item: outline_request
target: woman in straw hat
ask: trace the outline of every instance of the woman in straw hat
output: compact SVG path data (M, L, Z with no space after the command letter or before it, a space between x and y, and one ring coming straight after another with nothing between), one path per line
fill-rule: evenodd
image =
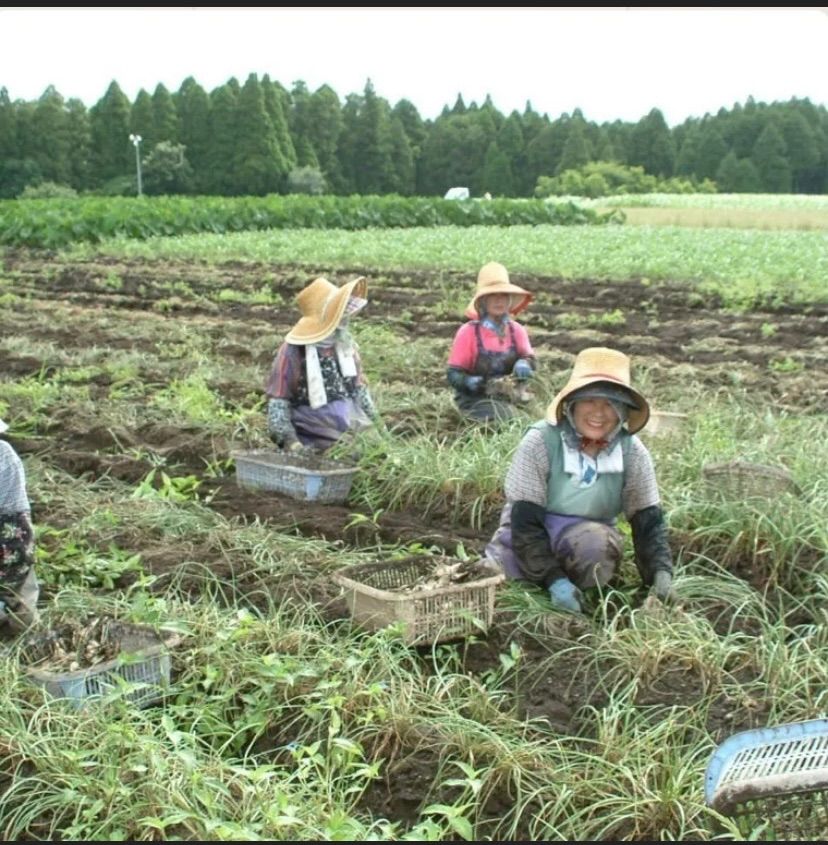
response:
M457 331L449 354L447 376L449 384L454 388L455 402L462 413L472 419L480 421L509 419L515 415L515 402L527 401L531 398L525 389L526 382L534 376L535 358L526 329L512 318L525 309L534 297L529 292L511 283L508 272L502 264L491 262L480 268L475 293L464 315L469 319Z
M0 440L0 626L19 632L35 622L38 616L36 605L39 594L39 587L34 568L34 531L31 520L30 505L27 495L25 471L21 460L11 445L4 440ZM0 433L7 431L7 425L0 419Z
M636 562L642 580L662 602L672 595L672 561L651 454L635 434L649 419L649 403L630 383L630 361L626 355L613 349L594 347L578 353L569 381L549 405L545 419L530 427L516 450L505 480L506 504L502 512L500 525L486 549L486 556L499 562L508 577L529 582L547 590L554 608L579 613L582 609L582 589L605 586L615 573L623 552L623 541L615 520L622 512L630 523Z
M345 432L362 430L379 421L363 372L357 348L347 328L348 320L367 304L367 282L362 276L338 287L321 277L314 280L298 294L297 300L302 316L286 336L276 355L265 389L267 397L267 428L270 438L282 448L294 451L309 447L322 451L336 443Z

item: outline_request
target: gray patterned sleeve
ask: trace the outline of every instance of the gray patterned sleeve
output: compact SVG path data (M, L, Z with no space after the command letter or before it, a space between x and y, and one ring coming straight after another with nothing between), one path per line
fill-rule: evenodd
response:
M647 507L660 504L660 499L654 466L650 452L637 436L632 436L631 441L631 447L627 456L626 479L622 493L622 503L624 512L628 520L636 513Z
M506 476L504 488L506 497L510 502L527 501L545 507L547 500L547 478L549 471L549 459L541 431L530 429L524 436L516 450Z
M289 400L270 398L267 404L267 431L271 440L278 445L283 447L299 439L291 420Z
M376 421L379 416L368 387L364 383L357 386L355 393L355 398L358 404L371 420Z

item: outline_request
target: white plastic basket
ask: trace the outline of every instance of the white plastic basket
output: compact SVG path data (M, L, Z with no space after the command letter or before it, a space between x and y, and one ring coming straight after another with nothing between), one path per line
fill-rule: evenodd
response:
M328 459L281 453L271 450L236 451L230 454L235 462L237 484L244 487L281 493L300 500L324 503L343 503L347 500L357 468Z
M710 489L724 498L739 501L747 499L762 499L773 502L779 495L786 493L796 494L800 492L790 472L785 468L750 462L736 459L729 462L705 464L702 469L702 476Z
M776 839L799 841L825 839L828 831L828 719L816 719L806 721L744 731L731 736L716 749L708 764L705 779L705 798L707 805L721 813L738 819L746 834L758 824L766 823Z
M414 556L409 558L351 566L334 574L333 579L345 589L345 597L354 622L368 630L378 630L394 623L403 623L403 640L409 644L423 645L462 638L471 634L485 632L491 624L494 612L495 589L504 579L504 575L493 564L480 562L480 576L476 580L410 592L399 592L400 588L409 586L431 569L437 563L432 556Z
M684 413L652 410L648 421L642 431L650 435L665 436L674 434L685 428L688 420L688 415Z
M124 689L124 698L140 707L146 706L160 699L169 685L171 666L170 650L181 640L176 634L163 638L151 627L113 621L107 623L103 630L102 645L117 644L119 652L116 657L93 666L65 672L53 671L36 665L48 657L50 642L48 634L35 637L21 647L21 661L25 666L25 675L31 682L44 688L54 697L69 699L78 709L120 688Z

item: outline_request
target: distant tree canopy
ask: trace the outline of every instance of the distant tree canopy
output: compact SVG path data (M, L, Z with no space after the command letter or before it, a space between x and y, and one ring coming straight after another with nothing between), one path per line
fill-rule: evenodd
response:
M487 96L482 106L459 97L434 120L424 120L408 99L392 105L367 80L364 90L341 99L327 84L312 92L299 80L288 89L266 76L249 75L243 85L233 78L209 93L189 76L175 93L158 84L152 94L142 89L131 103L115 81L90 109L77 99L65 100L52 85L34 102L10 99L7 88L0 88L0 198L13 198L46 182L82 192L135 192L136 160L129 133L142 136L139 151L149 193L256 195L292 192L442 196L451 185L467 185L474 196L532 197L553 191L600 195L621 171L649 184L717 187L721 192L828 193L828 110L803 98L768 104L748 101L670 128L657 108L635 122L590 123L579 110L554 118L536 113L528 101L523 111L502 115Z

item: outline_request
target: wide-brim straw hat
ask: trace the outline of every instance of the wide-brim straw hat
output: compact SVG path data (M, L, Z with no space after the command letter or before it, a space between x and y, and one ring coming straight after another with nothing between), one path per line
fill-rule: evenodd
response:
M481 268L478 275L475 294L465 312L466 317L473 320L479 318L478 301L483 297L491 294L504 293L511 295L509 313L515 316L525 309L534 298L533 294L518 286L511 283L508 272L502 264L495 262L490 262Z
M643 395L630 385L630 360L628 356L616 350L603 347L592 347L581 351L576 357L568 383L556 396L547 409L546 420L553 424L558 424L563 420L565 399L582 388L599 383L605 383L625 390L635 402L637 407L630 407L627 419L627 426L630 433L634 433L645 427L650 415L649 403Z
M338 288L322 276L314 280L297 295L296 300L302 316L285 337L286 342L298 345L307 345L317 343L332 334L338 326L344 314L348 301L352 295L367 300L367 280L363 277L359 277Z

